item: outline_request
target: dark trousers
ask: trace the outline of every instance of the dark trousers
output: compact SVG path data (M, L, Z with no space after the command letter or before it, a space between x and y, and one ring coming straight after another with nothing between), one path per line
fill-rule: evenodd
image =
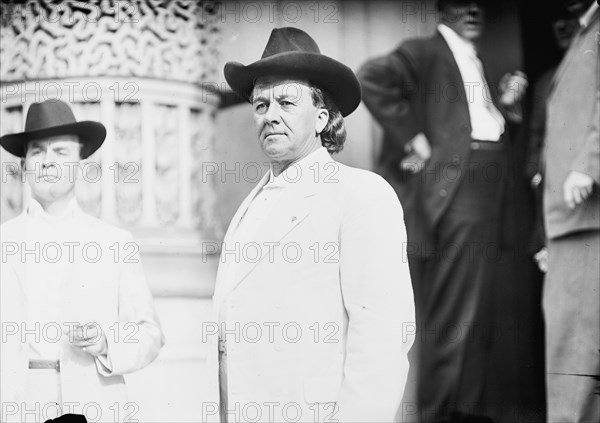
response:
M419 421L428 422L449 420L456 413L468 415L487 415L487 407L482 403L486 376L485 368L489 352L489 333L493 311L492 284L495 263L499 260L500 251L498 226L500 205L506 174L505 151L480 149L471 151L470 167L466 167L460 183L450 204L435 228L435 253L424 263L420 282L421 286L416 290L419 346L419 384L418 389Z

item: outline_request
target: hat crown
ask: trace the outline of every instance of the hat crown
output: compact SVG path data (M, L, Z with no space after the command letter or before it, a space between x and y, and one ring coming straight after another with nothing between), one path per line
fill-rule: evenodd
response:
M50 128L63 125L75 123L76 121L73 113L70 107L65 103L59 100L47 100L40 103L33 103L28 110L25 126L25 132L33 131Z
M319 48L314 40L305 32L299 29L291 27L284 27L286 28L273 29L262 56L262 59L281 53L292 52L316 53L320 54Z

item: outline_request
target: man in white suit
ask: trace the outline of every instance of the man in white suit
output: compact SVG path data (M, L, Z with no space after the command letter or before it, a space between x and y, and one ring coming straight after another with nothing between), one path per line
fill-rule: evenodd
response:
M137 247L130 234L84 213L78 206L74 193L77 169L80 161L90 156L104 141L106 131L102 123L87 121L77 123L69 106L59 100L32 104L28 112L24 132L3 136L0 140L2 147L23 160L23 169L32 191L32 197L24 213L0 226L2 249L1 283L2 287L2 421L41 421L67 413L86 415L89 421L131 421L139 410L137 404L127 402L123 375L142 368L154 360L165 341L139 259Z
M414 302L405 250L406 237L402 208L391 186L376 174L340 164L329 156L341 149L345 140L344 119L360 104L360 86L353 72L346 66L320 53L314 39L296 28L280 28L272 32L262 59L248 66L230 62L225 65L225 76L232 89L251 102L259 142L272 167L240 206L225 236L214 296L214 322L205 324L205 337L211 344L208 360L208 398L202 407L204 421L287 421L392 422L400 407L408 370L407 354L414 339Z

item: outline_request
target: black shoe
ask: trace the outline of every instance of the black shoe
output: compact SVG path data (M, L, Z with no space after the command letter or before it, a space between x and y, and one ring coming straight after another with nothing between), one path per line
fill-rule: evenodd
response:
M45 423L87 423L87 419L84 415L74 414L65 414L55 419L51 419L46 421Z

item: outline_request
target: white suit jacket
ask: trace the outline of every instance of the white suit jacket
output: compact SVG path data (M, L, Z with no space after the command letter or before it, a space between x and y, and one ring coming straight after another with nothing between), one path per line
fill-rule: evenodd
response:
M130 234L84 213L77 206L73 219L74 242L79 244L72 249L73 264L66 283L61 322L98 323L106 335L108 346L108 356L101 360L83 352L70 344L67 335L60 340L60 368L62 404L69 402L72 412L80 414L86 404L95 403L103 410L100 420L96 420L97 406L87 407L94 421L121 421L127 417L135 417L135 404L128 404L123 375L142 368L155 359L164 343L164 337L155 310L152 296L147 286L136 245ZM22 323L27 321L28 303L24 294L28 268L36 258L34 254L21 255L24 249L35 250L36 234L31 228L27 211L0 226L0 238L2 245L1 283L2 289L1 310L4 341L2 345L2 402L7 420L19 421L25 392L26 375L29 357L27 335L24 343ZM82 254L83 245L97 244L86 255ZM102 253L98 257L98 245ZM13 409L15 403L19 408Z
M231 223L224 241L214 296L214 324L218 324L220 307L226 307L228 396L229 421L297 421L392 422L399 408L408 372L407 353L414 339L414 301L406 255L406 235L401 205L391 186L376 174L336 163L325 149L321 149L284 192L253 240L236 240L234 230L255 194L266 182L268 174L242 203ZM203 421L219 421L219 376L218 337L213 325L206 323L204 335L210 344L208 360L208 397L203 406Z

